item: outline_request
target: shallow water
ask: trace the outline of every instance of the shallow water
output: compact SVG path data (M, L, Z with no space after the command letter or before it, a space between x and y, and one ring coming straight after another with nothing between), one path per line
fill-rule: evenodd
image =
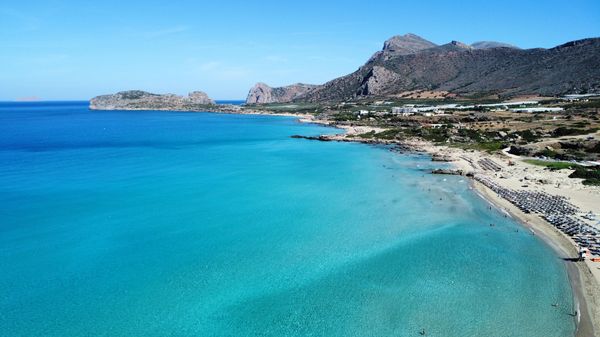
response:
M388 149L360 144L318 142L289 138L292 134L315 135L337 130L297 123L293 118L173 112L90 112L82 101L47 103L0 103L0 336L415 336L424 328L430 336L568 336L574 333L572 294L563 262L544 244L476 196L461 177L429 175L426 171L435 165L425 156L392 153Z

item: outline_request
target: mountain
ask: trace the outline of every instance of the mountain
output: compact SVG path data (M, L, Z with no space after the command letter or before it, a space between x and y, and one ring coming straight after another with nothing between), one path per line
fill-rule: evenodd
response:
M475 49L481 49L502 48L510 48L519 49L519 48L513 45L506 43L491 41L480 41L472 44L470 45Z
M109 95L104 95L95 97L90 100L90 109L97 110L192 110L200 106L209 105L214 105L215 103L207 94L201 91L195 91L188 94L188 96L181 96L170 94L161 95L138 90L132 90L128 91L124 91Z
M420 37L411 33L408 34L395 36L389 39L384 42L384 46L382 52L392 53L398 55L405 55L410 54L426 49L431 48L437 45Z
M392 37L385 42L382 50L375 53L366 63L353 73L337 78L298 95L293 100L299 102L314 102L354 100L375 97L399 97L415 91L424 91L462 96L481 95L496 95L502 97L508 97L527 94L556 95L589 91L600 91L600 38L592 38L570 42L550 49L521 49L501 43L493 42L481 42L470 45L455 41L439 46L413 34Z
M273 88L264 83L257 83L249 92L246 100L246 104L263 104L270 103L289 102L304 95L309 91L315 89L316 85L305 84L299 83L283 87L279 87Z

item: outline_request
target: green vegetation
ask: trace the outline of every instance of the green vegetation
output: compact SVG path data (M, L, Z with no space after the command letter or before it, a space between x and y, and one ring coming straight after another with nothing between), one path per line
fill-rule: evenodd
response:
M541 156L555 159L559 159L559 160L563 158L563 156L559 153L555 151L548 149L544 149L544 150L535 154L537 156Z
M458 143L448 144L451 146L467 150L473 150L484 151L489 153L493 153L499 151L507 146L506 143L499 141L483 141L485 142L463 143Z
M587 179L582 182L584 185L595 186L600 186L600 179L594 178L589 178L591 179Z
M576 170L568 176L570 178L579 178L584 179L583 184L588 185L600 186L600 166L583 166L578 164L567 162L546 161L533 159L524 160L524 162L534 165L546 167L552 170L571 169Z
M523 130L525 131L516 132L513 134L518 135L524 140L527 142L534 142L538 141L540 137L536 134L530 130Z
M333 120L338 122L345 121L357 121L359 116L350 112L341 112L332 116Z
M584 179L583 184L588 185L600 186L600 166L596 166L588 167L580 166L574 169L576 170L568 176L571 178L579 178Z
M475 143L467 147L469 148L487 152L490 153L496 152L506 147L506 144L500 141L490 141L486 142L481 142Z
M376 133L374 136L379 139L391 140L396 139L397 139L400 134L401 131L397 129L390 129L379 133Z
M411 133L413 133L418 136L426 140L438 143L446 142L449 138L448 129L444 128L419 128L417 129L411 129Z
M371 131L369 132L356 135L361 138L369 139L374 138L374 137L376 133L375 131Z
M576 135L581 135L593 133L599 130L596 128L583 129L577 128L559 127L553 131L552 134L555 137L569 136Z
M546 167L553 170L570 169L574 169L577 167L581 167L580 165L568 162L558 161L548 161L533 159L527 159L523 161L525 162L534 165Z

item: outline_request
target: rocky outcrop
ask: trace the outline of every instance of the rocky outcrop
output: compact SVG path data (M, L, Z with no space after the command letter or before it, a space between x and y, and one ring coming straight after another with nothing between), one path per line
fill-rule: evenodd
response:
M188 94L188 96L180 96L172 94L168 94L160 95L138 90L131 90L129 91L124 91L109 95L104 95L95 97L90 100L90 109L97 110L197 110L202 108L203 106L214 105L215 103L207 94L201 91L195 91Z
M465 173L464 171L459 169L455 170L451 169L435 169L430 173L434 174L443 175L458 175L462 176L466 174Z
M519 156L530 156L532 152L532 150L526 147L515 145L511 145L508 151L508 153Z
M570 42L551 49L520 49L504 44L493 42L480 42L470 46L457 41L438 46L413 34L406 35L394 37L385 42L383 49L372 56L367 63L351 74L335 79L315 88L296 98L296 101L313 102L328 102L358 100L371 97L389 97L400 96L404 93L417 90L446 92L456 96L491 95L506 97L529 94L548 95L559 95L567 93L590 92L600 91L600 37Z
M304 84L300 83L282 87L273 88L264 83L258 83L250 89L246 100L246 104L257 104L280 103L290 102L304 95L311 90L315 89L317 85Z
M374 66L369 74L364 78L367 80L363 83L359 89L359 94L363 96L375 96L384 95L387 87L391 85L402 85L403 78L396 73L389 70L383 67L379 66Z
M190 93L189 92L187 99L187 100L193 104L201 104L208 105L215 104L214 100L209 97L205 92L199 91L194 91Z

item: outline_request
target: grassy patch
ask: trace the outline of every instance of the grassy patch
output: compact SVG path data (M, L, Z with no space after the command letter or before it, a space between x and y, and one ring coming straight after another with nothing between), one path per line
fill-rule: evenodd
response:
M600 186L600 179L590 178L592 179L587 179L582 182L585 185L596 186Z
M467 144L464 143L460 144L461 143L456 144L458 148L459 147L465 149L471 149L488 152L489 153L493 153L499 151L507 146L506 145L506 144L502 142L498 141L489 141L485 142L478 142Z
M377 134L376 133L375 131L369 131L371 132L361 133L363 134L358 134L357 137L368 139L375 138L373 137Z
M375 134L374 136L379 139L391 140L396 139L400 132L400 130L394 129L389 129Z
M563 169L574 169L578 167L582 167L580 165L568 162L556 161L548 161L533 159L527 159L523 161L525 162L533 165L546 167L550 169L558 170Z
M334 121L339 121L337 122L346 121L357 121L358 119L358 115L348 112L341 112L332 116Z

